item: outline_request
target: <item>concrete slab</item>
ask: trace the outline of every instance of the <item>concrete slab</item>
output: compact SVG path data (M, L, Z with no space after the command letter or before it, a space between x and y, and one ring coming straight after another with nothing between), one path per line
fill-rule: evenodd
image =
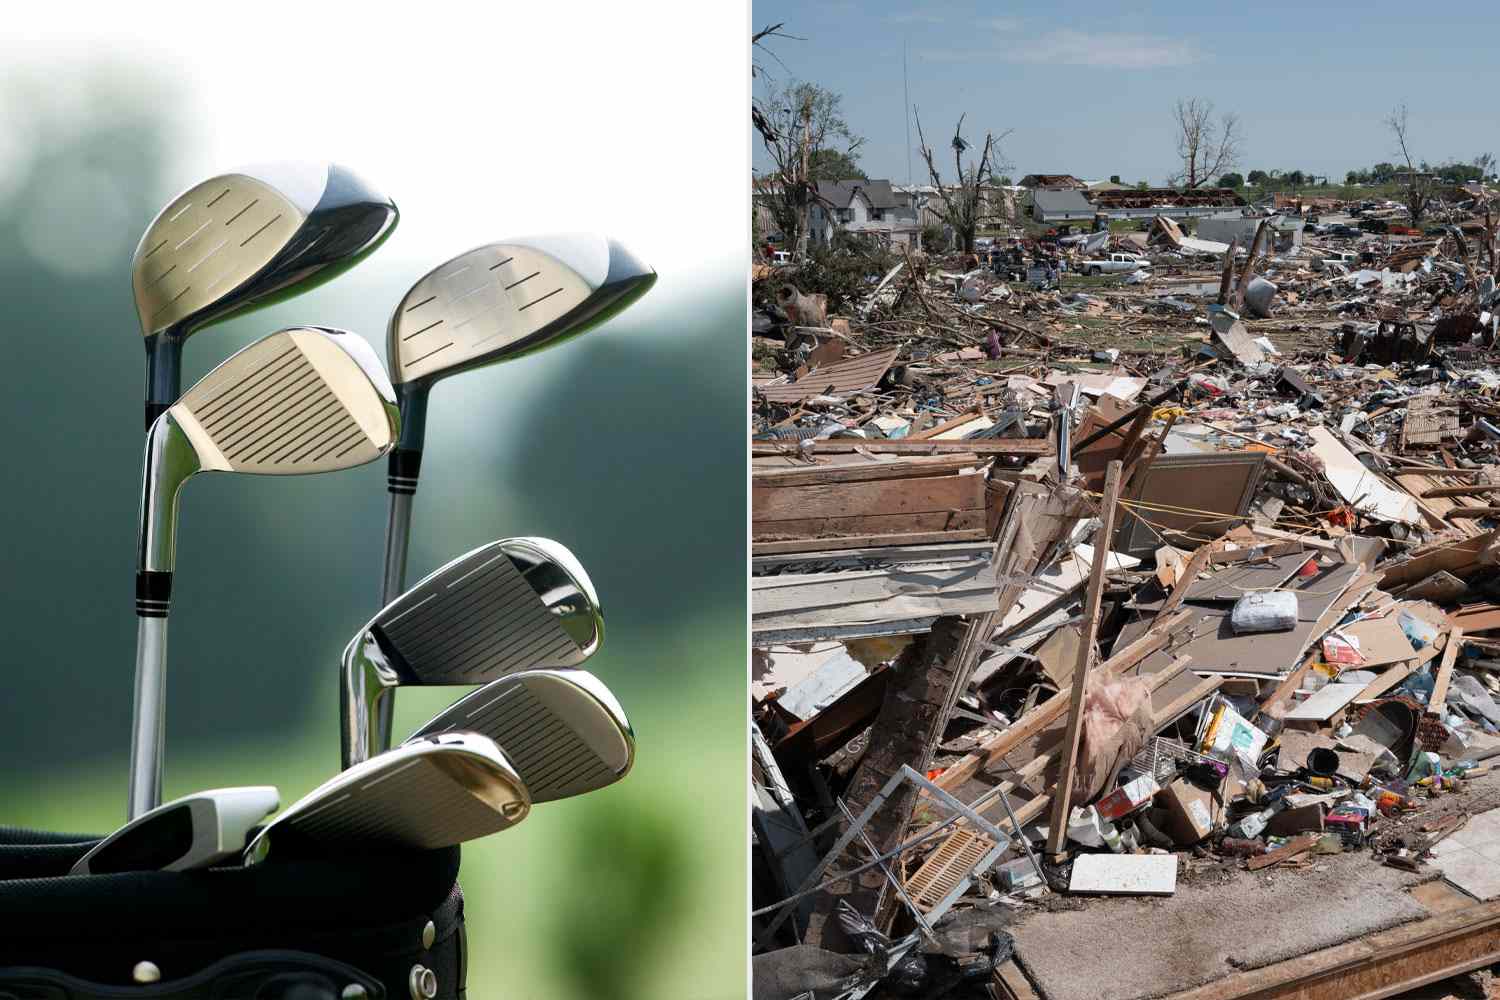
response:
M1175 854L1161 855L1135 855L1085 854L1077 858L1073 866L1069 888L1074 893L1125 895L1170 895L1176 890L1177 858Z
M1228 879L1181 874L1173 897L1110 897L1063 901L1058 908L1029 915L1013 926L1017 957L1045 1000L1138 1000L1198 986L1242 969L1255 968L1427 916L1428 912L1405 889L1429 877L1371 864L1367 853L1315 857L1314 863L1302 869L1275 868L1256 873L1233 873Z
M1441 871L1448 881L1483 902L1500 898L1500 816L1500 808L1474 815L1463 827L1455 831L1432 848L1432 865Z

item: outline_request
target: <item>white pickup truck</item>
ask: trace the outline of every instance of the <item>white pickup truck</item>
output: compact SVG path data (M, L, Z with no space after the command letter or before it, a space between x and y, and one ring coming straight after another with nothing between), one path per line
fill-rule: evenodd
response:
M1093 276L1109 273L1127 273L1142 268L1150 268L1150 262L1127 253L1111 253L1106 258L1090 259L1081 262L1077 267L1082 273Z

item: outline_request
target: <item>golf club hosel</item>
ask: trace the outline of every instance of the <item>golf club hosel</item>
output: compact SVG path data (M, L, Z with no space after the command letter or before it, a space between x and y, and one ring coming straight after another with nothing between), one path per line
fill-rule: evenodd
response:
M389 747L389 730L381 731L380 722L383 714L389 719L389 709L382 713L382 708L391 702L392 687L401 682L399 671L390 661L372 632L364 629L349 642L341 659L340 697L341 707L341 768L346 769Z
M181 393L181 360L184 340L168 330L144 338L147 356L145 402L145 427L148 432L155 420L173 404Z
M388 457L388 490L394 494L412 494L416 491L421 463L430 385L420 381L414 381L395 386L400 414L400 429L397 443Z
M140 574L161 574L170 577L175 565L175 537L179 492L186 479L201 469L200 458L170 412L155 420L148 431L143 466L137 573L140 592Z
M136 575L136 594L135 603L137 616L141 618L166 618L169 614L173 573L168 572L154 571L138 571Z

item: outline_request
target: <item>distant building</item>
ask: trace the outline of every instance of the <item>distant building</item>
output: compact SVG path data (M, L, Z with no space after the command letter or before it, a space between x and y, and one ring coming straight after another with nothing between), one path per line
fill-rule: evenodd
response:
M1236 242L1241 250L1248 250L1261 221L1269 221L1273 249L1280 251L1288 250L1301 245L1305 221L1299 216L1278 215L1267 218L1263 216L1246 216L1241 213L1228 213L1201 218L1198 222L1195 235L1199 239L1225 243Z
M1034 220L1044 223L1079 221L1092 221L1097 211L1084 192L1076 189L1039 189L1032 192L1031 216Z
M811 208L810 240L825 244L831 241L835 232L840 230L890 243L917 245L920 226L909 196L896 194L889 180L852 179L835 181L818 181L817 186L818 199Z

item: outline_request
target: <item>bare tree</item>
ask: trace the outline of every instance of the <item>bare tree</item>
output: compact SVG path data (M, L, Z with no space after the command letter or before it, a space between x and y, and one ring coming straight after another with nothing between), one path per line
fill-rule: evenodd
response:
M751 42L753 49L757 49L769 55L785 69L787 65L765 44L765 40L771 38L781 38L800 41L805 39L780 31L784 26L784 22L778 22L752 34ZM764 68L752 58L752 79L765 73Z
M966 167L962 155L971 148L961 134L965 115L961 115L950 144L953 151L955 179L953 185L943 185L934 152L926 142L919 116L914 109L920 144L920 152L927 166L932 185L936 188L939 204L932 209L955 232L965 253L972 252L977 229L981 222L996 217L989 207L985 187L996 184L995 173L1010 169L1014 166L1004 160L998 144L1014 130L1007 130L997 135L987 132L977 163L971 155Z
M1175 108L1178 131L1178 152L1182 165L1181 170L1169 178L1169 183L1191 189L1199 187L1239 166L1240 148L1243 138L1240 119L1228 111L1215 120L1213 102L1197 98L1177 101Z
M1404 102L1395 107L1385 121L1397 142L1399 151L1407 166L1406 176L1402 183L1402 201L1408 209L1411 223L1417 225L1427 211L1435 195L1436 181L1424 170L1419 170L1409 150L1408 110Z
M799 253L805 253L811 206L819 200L813 173L815 153L842 145L842 152L851 156L865 140L854 134L842 116L840 96L810 83L792 82L781 88L769 83L764 96L752 101L752 121L775 168L759 179L757 195L767 207L788 242L797 247Z

